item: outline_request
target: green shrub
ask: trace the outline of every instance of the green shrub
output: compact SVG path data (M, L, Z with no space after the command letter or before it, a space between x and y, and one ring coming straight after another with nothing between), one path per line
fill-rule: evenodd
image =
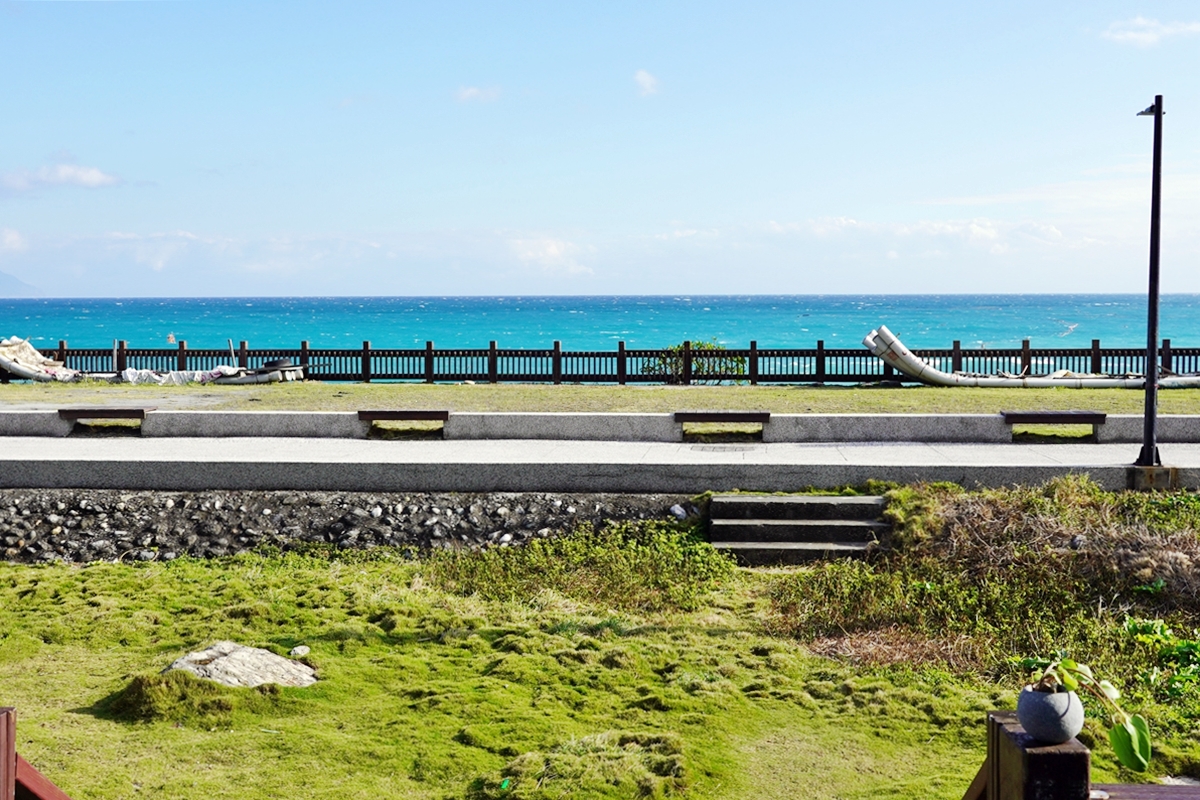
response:
M725 347L714 340L708 342L700 341L691 341L690 346L692 354L691 380L695 384L711 384L720 383L722 378L716 376L741 376L746 375L746 358L739 356L724 355ZM684 378L684 346L683 343L666 348L656 359L643 364L641 374L658 377L668 384L681 384Z

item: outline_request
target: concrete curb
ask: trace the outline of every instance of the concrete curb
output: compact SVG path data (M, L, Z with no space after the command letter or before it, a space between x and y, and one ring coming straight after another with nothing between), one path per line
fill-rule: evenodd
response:
M61 419L56 410L30 410L0 411L0 436L66 437L75 425L73 421Z
M194 438L253 437L344 438L366 439L372 423L358 420L356 412L266 411L258 412L196 411L155 410L147 414L141 425L141 436L155 438L179 437Z
M763 427L764 443L914 442L999 444L1011 442L1011 429L999 414L776 414ZM442 430L445 440L525 440L682 442L683 426L669 413L451 412ZM151 410L140 425L143 438L203 438L258 437L336 439L362 439L368 437L372 423L358 420L356 412ZM60 419L56 410L0 410L0 436L66 437L71 433L73 422ZM1108 415L1106 424L1097 426L1098 443L1141 443L1143 420L1141 415ZM1200 415L1159 415L1159 441L1163 443L1200 443Z
M763 441L779 443L860 442L932 442L1011 443L1011 429L998 414L947 415L929 414L772 414L769 423L763 425Z
M547 413L525 412L452 412L443 428L444 439L461 440L506 439L679 442L683 439L682 424L675 422L671 413Z

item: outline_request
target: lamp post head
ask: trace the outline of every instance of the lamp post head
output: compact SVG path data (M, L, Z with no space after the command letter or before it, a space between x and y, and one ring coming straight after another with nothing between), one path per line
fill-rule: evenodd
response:
M1154 103L1142 111L1138 112L1136 116L1154 116L1164 114L1162 99L1162 95L1156 95Z

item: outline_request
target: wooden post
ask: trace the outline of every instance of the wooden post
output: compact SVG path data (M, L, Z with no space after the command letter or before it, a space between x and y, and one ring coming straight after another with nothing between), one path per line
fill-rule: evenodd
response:
M123 372L127 367L127 340L118 340L117 357L117 361L116 372Z
M180 340L178 344L177 369L184 372L187 368L187 344L185 340Z
M562 380L562 358L561 341L555 340L553 344L552 369L552 380L555 385L561 384Z
M690 385L692 380L692 360L691 341L687 340L683 342L682 365L682 383L685 385Z
M1076 739L1057 745L1042 745L1027 734L1017 721L1015 712L989 712L988 717L987 800L1088 800L1090 793L1090 751Z
M309 341L303 340L300 344L300 366L308 368L309 363Z
M617 379L618 385L625 385L627 377L627 372L626 347L624 341L618 341L617 364Z
M962 352L960 340L954 340L952 344L952 363L951 368L953 373L961 372L963 368L962 363Z
M1021 365L1021 374L1027 376L1031 374L1031 355L1030 340L1026 339L1022 342Z
M0 800L14 800L15 796L17 764L15 723L16 719L15 709L10 707L0 708Z
M434 381L434 341L427 341L425 351L425 364L424 368L425 374L425 382L432 384Z
M757 350L757 344L756 340L751 340L750 345L749 366L749 376L751 385L757 385L758 381L759 368Z
M238 366L242 368L248 368L248 342L244 340L239 342L238 357Z
M60 340L58 350L56 357L56 360L61 362L65 365L67 357L67 352L68 348L66 340Z
M824 383L826 376L826 369L825 344L823 340L817 340L815 361L816 377L816 383Z
M1091 345L1091 373L1098 374L1102 372L1102 363L1100 339L1093 339Z
M372 377L371 366L371 345L370 341L363 341L362 347L361 380L366 383L370 382Z
M488 369L488 379L490 383L498 383L498 364L497 341L489 341Z
M1173 371L1171 348L1171 339L1163 339L1162 344L1161 363L1162 369L1166 372Z

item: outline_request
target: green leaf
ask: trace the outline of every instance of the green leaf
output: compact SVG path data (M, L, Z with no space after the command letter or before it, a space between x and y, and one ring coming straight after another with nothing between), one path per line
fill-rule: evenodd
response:
M1112 700L1117 700L1121 697L1119 690L1107 680L1103 680L1098 683L1098 686L1102 693L1108 698Z
M1079 682L1075 675L1070 672L1064 671L1060 671L1061 684L1069 691L1076 691L1079 687Z
M1109 740L1121 764L1136 772L1146 771L1150 756L1150 742L1148 726L1140 715L1136 715L1132 718L1112 727L1109 732Z
M1065 658L1060 660L1060 665L1062 669L1070 671L1074 671L1078 670L1078 664L1074 660Z
M1131 717L1131 722L1135 728L1139 731L1139 736L1135 742L1135 746L1142 761L1148 764L1152 754L1152 748L1150 732L1147 721L1142 715L1136 714Z
M1087 680L1084 682L1090 682L1094 681L1094 676L1088 665L1084 664L1078 664L1074 669L1074 671Z

